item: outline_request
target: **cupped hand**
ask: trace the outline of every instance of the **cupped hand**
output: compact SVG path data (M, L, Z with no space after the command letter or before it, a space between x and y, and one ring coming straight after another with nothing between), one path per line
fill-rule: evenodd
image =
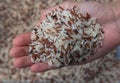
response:
M83 2L79 3L73 2L65 2L61 4L60 5L60 6L66 9L70 9L71 8L75 5L78 7L80 12L88 12L91 16L92 17L97 17L98 24L99 22L102 27L104 32L105 39L104 37L103 44L103 46L97 50L97 52L93 55L89 56L87 60L80 63L80 64L84 64L92 61L105 55L109 52L113 50L118 44L119 46L119 40L118 42L119 36L119 35L116 24L115 23L117 22L115 22L113 13L111 9L106 6L106 5L94 2ZM16 37L13 41L13 47L10 51L10 56L14 58L14 62L13 63L15 67L20 68L26 67L30 67L30 70L34 72L42 72L52 69L54 69L55 68L50 66L46 63L44 63L42 62L33 64L30 59L30 57L28 53L30 41L31 41L30 34L30 32L24 34L22 34ZM59 7L57 6L52 8L51 8L44 11L43 12L41 15L41 16L40 20L36 26L39 26L43 19L44 21L46 14L52 10L56 9L57 8Z

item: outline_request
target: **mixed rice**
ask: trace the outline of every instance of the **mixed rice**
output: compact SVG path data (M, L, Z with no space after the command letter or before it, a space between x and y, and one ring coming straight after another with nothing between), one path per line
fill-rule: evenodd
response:
M59 5L59 10L57 9L53 10L47 14L45 19L44 20L40 25L40 26L34 28L31 35L31 43L29 46L29 53L31 57L31 61L34 63L39 62L46 62L51 66L59 67L68 65L79 64L81 61L87 59L85 58L95 53L97 49L98 48L102 46L102 41L104 37L103 35L103 31L100 25L96 22L96 18L95 17L91 18L90 13L89 15L86 11L86 14L79 13L77 7L75 6L71 9L65 9L60 6Z

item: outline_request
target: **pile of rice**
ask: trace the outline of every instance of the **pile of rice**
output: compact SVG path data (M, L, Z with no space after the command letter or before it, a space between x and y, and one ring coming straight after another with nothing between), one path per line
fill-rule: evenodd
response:
M31 43L29 46L29 52L31 59L31 60L33 63L42 62L48 63L48 65L56 67L66 66L69 65L78 64L82 61L86 59L88 58L86 57L93 55L96 51L98 48L102 46L102 41L104 37L102 28L101 27L96 21L96 17L91 18L90 13L89 15L86 11L86 14L79 13L77 7L75 6L71 9L65 9L60 6L59 5L59 9L56 9L50 12L46 15L46 17L39 26L34 28L31 35Z
M0 54L1 52L0 61L0 83L14 83L18 82L25 83L75 83L76 80L79 83L115 83L120 81L120 60L116 60L115 56L115 52L112 51L112 52L105 56L89 63L88 64L73 66L69 66L60 68L53 70L48 71L43 73L35 73L31 72L29 68L21 68L19 69L14 67L13 64L13 58L11 58L8 56L9 51L12 47L12 43L11 43L13 39L16 36L23 33L30 31L37 22L38 22L40 13L41 13L41 10L52 7L58 4L59 3L66 1L64 0L0 0L0 43ZM114 2L117 0L95 0L94 1L98 1L102 3L110 2ZM80 2L81 4L81 1L87 1L85 0L76 0ZM89 1L93 1L93 0L86 0ZM72 1L74 0L70 0Z

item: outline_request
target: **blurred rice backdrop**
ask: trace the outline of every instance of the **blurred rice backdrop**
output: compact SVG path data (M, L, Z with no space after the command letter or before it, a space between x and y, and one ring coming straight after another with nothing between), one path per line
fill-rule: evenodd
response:
M55 82L64 83L88 83L118 83L119 80L120 82L120 61L116 60L115 56L115 52L112 52L103 58L99 59L87 64L79 66L66 67L54 70L51 70L44 73L36 73L38 74L32 73L29 69L29 68L18 69L14 67L12 63L13 59L10 57L9 56L9 51L12 46L12 41L14 37L18 35L26 32L31 30L39 20L42 9L43 10L46 8L48 8L58 4L66 0L0 0L0 83L43 83L43 82L46 83L46 82L51 83L57 83ZM108 3L114 1L118 1L116 0L75 0L80 2L83 1L97 1L103 3Z

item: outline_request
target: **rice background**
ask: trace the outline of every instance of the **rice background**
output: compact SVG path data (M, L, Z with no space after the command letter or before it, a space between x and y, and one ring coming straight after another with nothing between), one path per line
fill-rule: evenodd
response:
M67 83L69 82L84 83L118 83L119 80L120 82L120 61L116 60L114 51L110 53L106 56L103 58L99 59L87 64L83 65L68 67L66 67L54 70L51 70L44 73L38 73L36 74L29 71L29 68L18 69L13 67L12 63L13 59L10 57L9 56L9 51L12 46L12 41L14 37L18 35L26 32L31 30L38 21L40 17L40 13L46 8L48 8L67 0L0 0L0 83L6 83L4 82L11 83L19 83L17 82L26 83L37 83L48 82L52 83L57 82ZM116 0L75 0L78 1L96 1L104 3L106 2L107 3L115 1L118 1Z

